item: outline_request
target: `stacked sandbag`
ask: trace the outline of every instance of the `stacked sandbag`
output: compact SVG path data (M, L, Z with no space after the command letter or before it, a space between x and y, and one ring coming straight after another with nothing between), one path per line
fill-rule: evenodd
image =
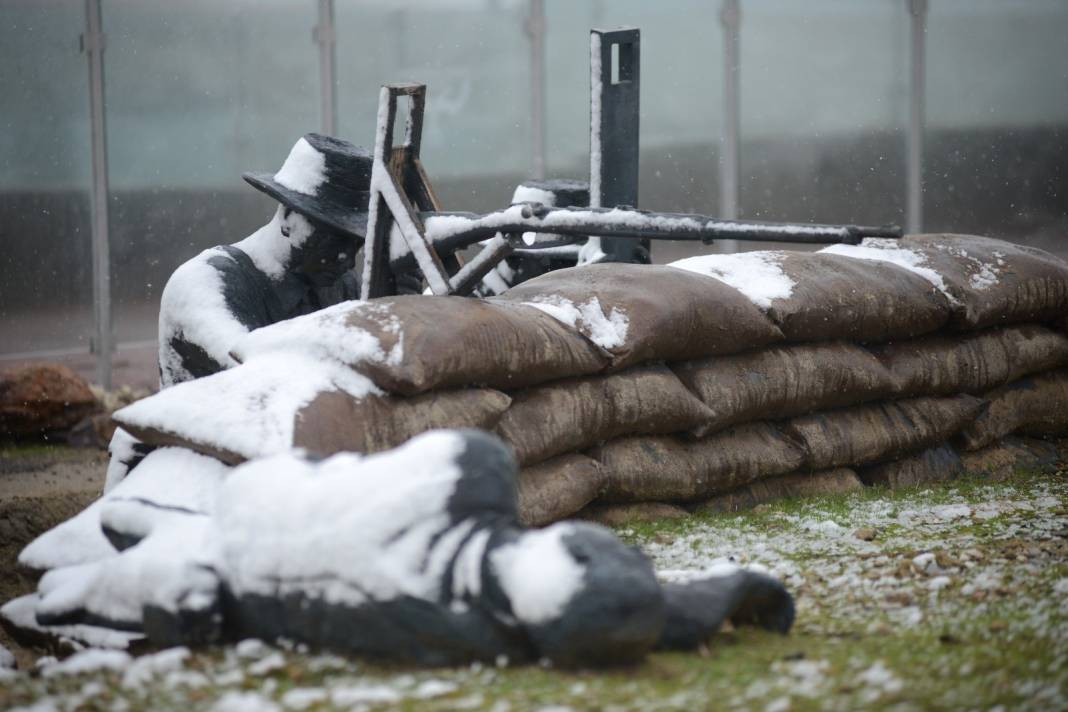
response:
M990 239L961 236L913 236L807 253L780 251L694 257L667 266L600 264L549 272L490 299L412 296L347 303L252 332L232 347L239 367L166 390L116 413L117 422L150 445L178 445L234 464L296 447L325 455L341 451L376 452L438 427L474 427L492 431L511 445L521 468L517 485L523 522L536 526L579 513L604 520L696 509L730 510L784 496L853 490L859 482L898 487L951 477L962 470L960 452L993 445L1010 433L1047 437L1068 433L1068 265L1046 253Z

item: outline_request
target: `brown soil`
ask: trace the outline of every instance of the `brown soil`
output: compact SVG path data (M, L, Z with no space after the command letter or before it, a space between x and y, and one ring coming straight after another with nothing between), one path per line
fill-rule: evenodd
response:
M99 495L102 489L107 462L107 454L92 448L32 447L0 449L0 604L32 591L36 588L37 574L17 566L17 554L38 535L79 512ZM24 647L13 640L6 631L0 628L0 644L14 652L20 668L30 666L37 657L47 651Z

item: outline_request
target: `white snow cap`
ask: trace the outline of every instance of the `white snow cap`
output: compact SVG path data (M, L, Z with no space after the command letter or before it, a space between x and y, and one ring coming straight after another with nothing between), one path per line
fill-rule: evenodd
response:
M543 529L524 532L517 541L500 547L491 553L490 558L503 590L508 597L514 614L521 623L539 624L558 618L574 596L582 587L586 567L576 562L561 539L573 530L573 525L565 522Z
M820 253L833 254L865 260L889 262L917 274L928 281L955 303L956 301L948 292L941 274L927 266L927 259L922 253L901 247L897 240L886 238L866 238L858 245L835 244L820 250Z
M326 181L325 170L325 156L317 150L302 137L295 144L282 167L274 176L275 181L289 189L310 196L316 196L319 186Z
M532 301L523 302L524 305L536 308L568 326L576 329L600 347L609 350L623 346L625 342L629 325L629 319L625 311L613 307L606 312L598 298L594 296L585 302L578 304L559 295L537 295Z
M244 361L255 356L271 353L302 353L313 359L334 362L354 367L366 362L399 364L403 358L403 334L401 322L392 312L389 303L348 301L308 314L257 329L238 340L232 347L232 352L237 359ZM355 311L361 317L375 323L381 331L398 335L397 343L387 351L376 335L348 323Z
M696 256L672 262L668 266L693 272L715 278L738 290L761 309L769 309L773 300L789 298L796 283L782 270L781 263L784 253L775 251L756 251L731 254L716 254Z

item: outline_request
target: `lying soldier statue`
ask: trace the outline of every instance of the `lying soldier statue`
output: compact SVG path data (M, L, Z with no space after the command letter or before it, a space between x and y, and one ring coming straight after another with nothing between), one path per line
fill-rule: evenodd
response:
M249 462L219 477L212 508L204 512L165 506L143 498L111 499L100 516L104 531L120 553L98 562L53 570L41 580L35 618L42 625L85 623L141 631L156 645L201 644L246 638L281 639L378 658L437 665L506 658L516 662L544 660L566 666L626 663L638 660L654 648L694 648L709 638L726 619L786 633L794 617L793 599L777 580L729 563L686 583L659 584L649 559L598 524L566 521L541 530L522 529L516 517L516 464L508 448L494 436L478 431L431 431L394 450L368 456L340 454L315 463L293 453ZM151 453L144 466L169 448Z

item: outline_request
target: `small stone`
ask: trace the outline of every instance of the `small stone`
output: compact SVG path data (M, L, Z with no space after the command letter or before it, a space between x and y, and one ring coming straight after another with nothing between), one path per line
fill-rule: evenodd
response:
M989 628L990 632L998 632L1006 630L1008 626L1007 622L999 619L1000 620L995 620L990 623Z
M665 532L658 532L652 537L654 542L661 544L667 545L673 543L675 539L673 536Z
M913 599L912 595L905 591L894 591L889 593L885 596L885 600L890 603L905 606L912 604Z
M858 539L865 541L871 541L875 539L876 535L876 530L872 528L863 527L853 531L853 536Z

